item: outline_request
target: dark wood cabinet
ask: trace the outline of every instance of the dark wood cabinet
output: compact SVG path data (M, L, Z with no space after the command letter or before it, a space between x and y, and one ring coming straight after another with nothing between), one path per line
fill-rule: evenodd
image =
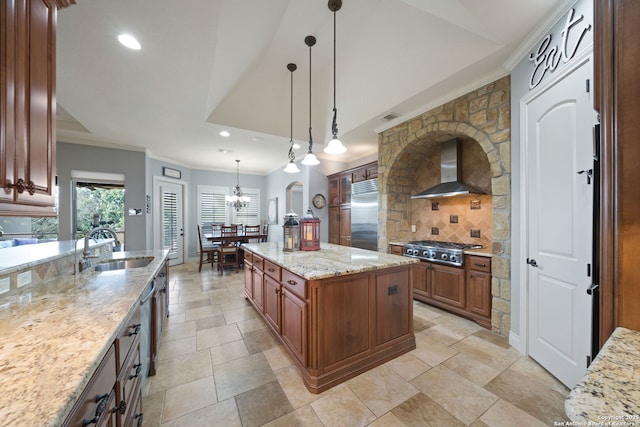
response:
M159 272L155 279L155 288L151 303L151 334L149 375L155 375L157 368L157 355L158 357L161 341L161 335L166 323L169 313L168 309L169 305L169 296L168 263L165 262Z
M491 261L489 257L465 255L464 268L450 266L428 262L421 262L415 265L413 272L413 297L417 300L430 304L475 321L480 325L486 328L491 328L491 303L492 299L491 288Z
M637 224L640 213L640 167L640 145L637 140L640 129L640 81L637 76L640 65L640 46L637 41L640 30L640 3L636 0L594 0L594 106L600 116L599 209L597 222L598 231L597 235L599 266L598 278L594 281L600 287L599 314L599 348L603 345L617 326L640 330L640 312L637 308L640 297L640 270L637 266L637 256L640 252L640 235Z
M2 89L0 93L0 215L23 216L55 216L55 190L56 130L55 69L56 27L57 9L75 2L71 0L33 0L29 1L5 1L0 3L0 85Z
M412 319L413 313L411 279L413 265L384 268L372 271L334 276L317 280L308 280L279 265L264 259L264 311L258 304L256 298L250 300L300 369L305 384L312 393L319 393L386 361L415 348ZM256 277L245 275L246 279ZM254 260L258 255L252 254Z
M245 298L249 299L253 299L253 253L245 251L244 258L244 274L245 278L244 283L244 288Z
M404 246L402 245L394 244L390 244L389 247L389 253L402 256L404 253Z
M328 226L328 242L344 246L351 246L351 183L370 179L377 178L377 162L373 162L365 165L328 176L329 211Z

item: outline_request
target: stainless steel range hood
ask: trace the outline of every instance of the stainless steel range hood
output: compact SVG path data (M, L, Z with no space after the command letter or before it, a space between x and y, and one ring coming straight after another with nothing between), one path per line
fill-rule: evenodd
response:
M466 184L462 182L461 160L461 150L460 141L455 139L441 143L441 183L436 185L410 197L413 199L445 197L473 194L486 194L484 191L472 186Z

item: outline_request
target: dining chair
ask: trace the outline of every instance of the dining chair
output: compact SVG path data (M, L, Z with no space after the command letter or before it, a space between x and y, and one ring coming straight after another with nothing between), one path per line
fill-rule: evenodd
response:
M236 271L239 271L240 257L237 236L238 235L236 226L229 226L223 225L221 228L221 238L222 244L218 249L218 271L222 272L227 267L235 267Z
M268 224L264 224L262 227L262 233L263 237L262 238L262 242L267 242L268 240L268 236L269 226Z
M197 225L198 238L199 246L199 272L201 272L202 264L211 264L213 268L213 264L216 259L217 252L220 246L208 242L204 236L204 234L207 234L206 225L204 229L199 225Z
M244 229L244 232L245 240L250 243L253 242L260 242L261 240L261 226L259 225L246 225ZM256 236L252 238L251 236Z

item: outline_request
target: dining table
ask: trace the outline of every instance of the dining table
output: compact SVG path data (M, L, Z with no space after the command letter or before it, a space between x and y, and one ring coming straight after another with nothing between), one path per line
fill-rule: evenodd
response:
M223 236L221 233L205 233L204 236L208 241L213 242L219 242L223 246L227 246L231 244L236 243L238 246L243 243L247 243L251 240L255 240L259 242L265 242L268 234L256 234L252 233L246 234L243 230L235 234L228 234Z

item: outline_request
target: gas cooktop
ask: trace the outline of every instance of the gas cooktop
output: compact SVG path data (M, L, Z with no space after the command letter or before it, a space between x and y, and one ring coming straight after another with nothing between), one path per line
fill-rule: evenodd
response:
M462 267L464 263L463 250L468 249L475 249L482 248L482 245L439 241L427 240L421 241L411 241L404 245L404 256L417 258L421 260L440 263L460 267Z

